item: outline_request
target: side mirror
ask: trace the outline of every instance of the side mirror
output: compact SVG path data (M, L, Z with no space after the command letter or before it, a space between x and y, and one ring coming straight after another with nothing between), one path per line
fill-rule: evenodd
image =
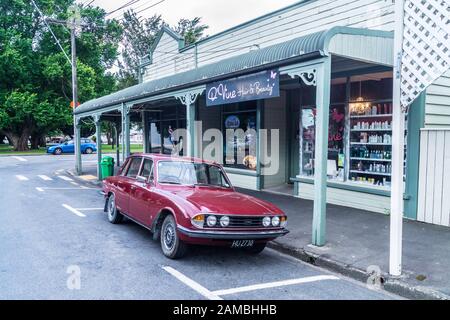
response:
M144 184L147 183L147 179L146 178L141 176L137 176L137 182Z

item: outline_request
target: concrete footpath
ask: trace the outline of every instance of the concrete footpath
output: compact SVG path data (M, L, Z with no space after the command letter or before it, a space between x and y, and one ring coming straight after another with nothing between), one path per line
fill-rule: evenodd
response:
M404 274L399 278L389 277L389 216L341 206L329 205L327 211L327 245L321 248L311 246L312 232L313 202L286 195L240 189L238 191L269 201L280 207L288 216L288 228L291 232L286 236L278 239L270 244L272 248L296 257L311 264L331 270L366 283L375 270L380 270L380 279L385 290L411 299L450 299L450 228L431 225L408 220L404 220L403 264ZM87 175L96 175L95 167L85 168ZM101 182L91 181L90 183L99 186ZM67 171L73 176L73 170Z

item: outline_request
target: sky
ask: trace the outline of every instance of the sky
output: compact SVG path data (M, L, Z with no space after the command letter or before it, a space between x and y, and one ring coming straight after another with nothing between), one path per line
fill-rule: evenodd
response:
M175 25L180 18L193 18L197 16L202 17L202 22L210 27L206 34L210 36L252 19L300 1L298 0L194 0L164 0L160 3L161 0L132 0L136 2L125 9L132 8L137 12L153 5L155 6L140 13L143 17L147 17L157 14L161 14L164 20L172 26ZM101 7L110 12L130 2L131 0L94 0L91 5ZM114 18L121 17L122 9L108 16ZM93 0L79 0L78 3L87 4Z

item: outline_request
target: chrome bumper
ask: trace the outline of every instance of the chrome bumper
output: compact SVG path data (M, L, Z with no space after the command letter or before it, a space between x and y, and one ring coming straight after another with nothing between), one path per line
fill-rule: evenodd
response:
M258 231L226 231L204 230L193 230L180 226L177 227L179 232L186 236L193 238L207 239L228 240L245 240L268 239L276 238L282 236L283 236L289 233L289 231L285 229L278 230Z

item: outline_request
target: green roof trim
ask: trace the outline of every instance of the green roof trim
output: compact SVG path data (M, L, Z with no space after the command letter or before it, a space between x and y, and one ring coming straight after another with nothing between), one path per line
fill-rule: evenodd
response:
M104 108L125 103L129 103L139 99L155 96L178 90L201 85L223 79L230 78L274 68L329 55L328 46L334 35L339 34L365 35L392 38L393 34L388 32L342 27L335 27L330 29L303 36L295 39L229 58L217 62L184 72L136 85L109 95L83 103L73 113L77 115L87 113L97 112Z

